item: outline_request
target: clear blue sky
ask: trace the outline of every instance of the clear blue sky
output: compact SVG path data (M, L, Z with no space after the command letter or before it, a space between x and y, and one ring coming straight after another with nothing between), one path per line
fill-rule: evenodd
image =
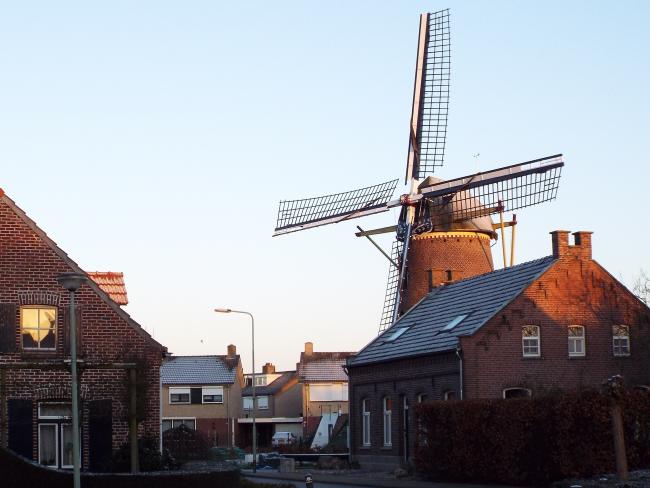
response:
M594 230L594 258L628 284L640 268L650 269L650 232L648 222L650 71L650 5L646 2L311 2L26 2L4 2L0 10L0 186L85 269L124 271L131 303L126 309L175 354L223 353L231 341L250 362L250 334L246 317L215 315L214 306L248 309L257 316L257 364L270 361L285 369L294 366L304 341L313 340L316 350L358 350L376 334L388 263L367 241L353 237L356 221L271 239L279 200L343 191L404 175L419 13L451 7L452 79L447 159L438 176L449 178L563 151L567 162L557 201L518 212L518 262L550 254L550 230ZM385 214L361 221L365 227L390 225L397 216Z

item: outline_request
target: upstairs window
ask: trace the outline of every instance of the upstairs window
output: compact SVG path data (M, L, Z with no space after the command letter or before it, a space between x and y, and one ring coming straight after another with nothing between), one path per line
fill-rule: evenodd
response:
M364 399L362 402L362 436L363 446L371 446L370 435L370 408L368 399Z
M630 346L629 327L625 325L615 325L612 327L613 341L613 352L614 356L630 356Z
M583 326L578 326L577 325L568 327L568 349L569 357L580 357L585 356L585 330Z
M56 350L56 319L57 311L55 307L33 306L26 306L20 308L20 316L21 338L23 349L34 350Z
M242 398L243 402L243 409L246 410L252 410L253 406L253 398L251 397L244 397Z
M223 403L223 387L214 387L210 388L205 386L202 390L202 404L213 403L219 403L219 404Z
M169 404L190 404L190 388L169 388Z
M269 408L269 397L267 396L258 396L256 397L257 401L257 408L260 410L264 410Z
M531 325L527 325L522 328L522 349L524 357L540 357L540 330L539 326Z

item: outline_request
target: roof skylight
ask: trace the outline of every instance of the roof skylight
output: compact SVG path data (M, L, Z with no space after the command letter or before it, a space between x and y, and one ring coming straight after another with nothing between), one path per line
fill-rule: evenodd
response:
M408 327L400 327L396 329L389 336L384 339L385 342L393 342L403 334L410 328Z
M444 327L441 330L446 332L452 330L462 322L469 314L464 314L456 317Z

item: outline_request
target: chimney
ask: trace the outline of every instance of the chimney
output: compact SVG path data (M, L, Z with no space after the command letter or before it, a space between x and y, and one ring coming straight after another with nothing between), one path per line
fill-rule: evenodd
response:
M231 344L227 346L227 357L231 357L231 358L236 356L236 346L232 344Z
M558 258L567 254L569 247L569 231L557 230L550 233L552 236L552 249L554 257Z
M313 343L311 342L306 342L305 344L304 351L304 355L307 356L311 356L313 353Z
M272 363L268 362L262 366L262 373L265 374L271 374L275 373L275 367Z
M591 236L592 232L586 231L578 231L573 233L575 246L574 246L576 255L584 259L592 259L592 241Z

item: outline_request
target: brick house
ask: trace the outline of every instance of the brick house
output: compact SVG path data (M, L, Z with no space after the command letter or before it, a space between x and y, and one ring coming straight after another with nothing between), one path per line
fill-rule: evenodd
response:
M69 366L69 293L57 283L56 278L62 272L84 273L76 263L47 236L11 199L2 193L0 206L0 445L48 466L57 467L71 467L71 394ZM119 303L96 282L90 280L77 291L77 308L82 465L84 469L100 470L108 464L113 451L128 441L128 370L136 369L138 435L159 439L159 370L166 348L157 342L120 307Z
M276 371L273 363L266 363L262 368L262 372L255 375L257 405L255 410L258 447L270 447L273 435L277 432L291 432L299 441L303 435L302 398L302 386L298 381L297 371ZM252 445L252 411L253 407L252 388L252 376L247 374L247 385L242 392L242 416L238 419L240 436L238 443L242 448Z
M364 465L382 467L410 462L417 431L409 408L422 401L483 398L508 398L598 387L607 377L621 374L630 386L648 387L650 383L650 309L592 258L591 232L576 232L574 244L569 245L569 231L556 231L552 233L552 255L537 260L435 287L391 327L371 342L347 363L350 384L352 457Z
M241 414L241 392L244 382L241 360L234 345L228 345L227 355L185 356L169 357L163 364L161 370L162 393L161 397L162 427L163 432L183 424L202 433L212 446L233 447L236 433L236 420Z
M341 423L347 423L348 407L348 378L344 369L347 359L353 356L355 352L314 352L312 342L306 342L304 350L301 354L300 361L297 365L298 380L302 387L303 434L305 439L313 439L310 447L323 447L329 443L334 434L342 430Z

